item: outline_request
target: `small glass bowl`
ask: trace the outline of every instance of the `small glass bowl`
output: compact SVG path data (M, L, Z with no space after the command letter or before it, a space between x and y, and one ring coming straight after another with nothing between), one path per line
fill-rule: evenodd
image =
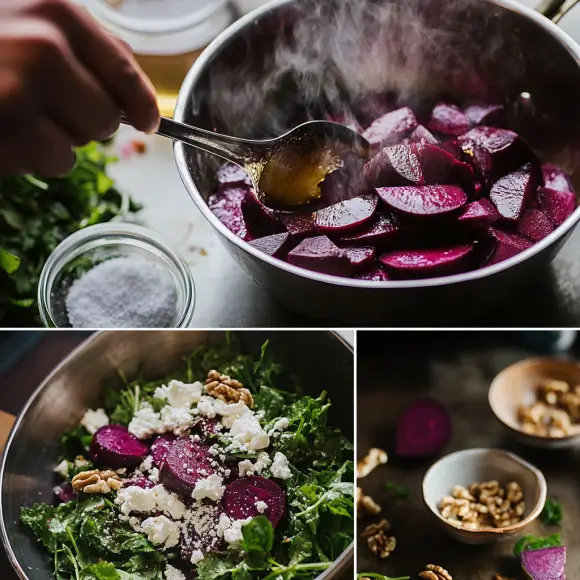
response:
M76 232L67 238L55 249L46 262L41 273L38 291L38 301L41 318L46 327L72 328L67 313L65 302L68 290L79 274L108 259L131 256L143 258L163 268L170 276L174 283L177 297L174 317L170 328L187 328L191 323L195 307L195 292L194 281L190 270L185 263L174 251L169 248L166 241L156 233L144 227L128 223L111 222L104 224L90 226Z

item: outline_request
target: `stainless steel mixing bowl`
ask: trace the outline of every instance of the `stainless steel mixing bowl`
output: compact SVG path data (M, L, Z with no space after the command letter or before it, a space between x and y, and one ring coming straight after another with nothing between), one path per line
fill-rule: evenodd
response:
M183 357L203 343L217 341L223 338L223 331L186 331L107 331L93 336L78 348L53 371L34 393L15 423L4 453L0 474L1 503L0 508L0 523L3 542L13 567L22 580L49 580L52 576L51 562L42 549L19 524L19 507L41 501L52 501L54 481L53 469L59 453L59 438L64 431L78 424L87 408L95 408L99 403L104 381L118 380L119 368L130 378L138 373L155 379L164 376L183 363ZM237 333L246 351L258 353L262 343L268 338L273 353L288 369L299 377L307 394L319 394L321 389L327 389L333 401L330 421L342 429L346 436L354 441L354 364L352 348L335 333L321 331L279 332L243 331ZM319 576L320 580L337 579L353 561L353 545L339 556L333 566Z
M458 98L521 103L511 110L512 124L540 152L542 160L557 162L572 173L575 186L580 187L580 106L580 47L544 15L510 0L361 0L344 3L338 21L333 0L277 0L238 21L214 41L190 70L180 92L175 115L176 120L245 137L266 137L278 134L292 124L293 112L302 106L318 115L334 100L356 100L360 95L393 89L404 94L407 101L420 107L444 92ZM179 144L175 145L176 164L186 188L233 258L261 287L288 306L306 315L352 326L450 325L481 315L508 300L513 300L546 269L580 220L580 208L550 236L519 255L491 267L449 277L415 281L372 282L339 278L300 269L259 252L231 233L209 210L206 201L214 189L215 158ZM576 1L554 0L541 8L555 20L562 16ZM517 98L523 93L530 93L532 102Z

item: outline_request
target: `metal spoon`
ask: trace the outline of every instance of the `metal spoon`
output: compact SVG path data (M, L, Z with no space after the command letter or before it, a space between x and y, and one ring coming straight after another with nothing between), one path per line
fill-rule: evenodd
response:
M307 204L321 197L319 184L327 174L341 166L341 155L351 151L362 157L368 157L370 146L362 136L344 125L325 121L311 121L298 126L280 137L266 140L249 140L223 135L177 122L167 118L162 118L157 134L179 141L220 157L241 167L250 175L257 195L266 206L279 209Z

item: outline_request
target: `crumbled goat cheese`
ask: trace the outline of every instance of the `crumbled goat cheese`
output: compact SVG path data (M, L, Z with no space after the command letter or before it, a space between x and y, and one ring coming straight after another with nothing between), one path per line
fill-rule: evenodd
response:
M194 550L191 557L191 562L194 566L200 562L204 559L204 555L202 551L200 550Z
M289 467L288 460L284 454L277 452L275 455L270 469L272 476L281 479L288 479L292 477L292 473Z
M129 432L140 439L146 439L157 433L162 432L163 426L158 412L157 414L149 403L143 403L140 408L133 417L128 427Z
M159 481L159 469L157 468L152 468L149 473L148 478L148 479L154 483L158 483Z
M173 431L175 435L181 435L192 426L193 420L190 412L184 408L178 408L170 406L166 406L161 409L160 416L164 431Z
M252 475L254 472L254 464L249 460L243 460L238 463L239 475L239 477L243 477L248 475Z
M260 452L257 457L257 458L254 464L249 460L243 460L238 463L239 475L241 477L257 474L258 476L266 468L271 464L270 456L265 452Z
M147 456L146 458L141 464L138 468L138 470L142 473L148 472L148 471L152 469L153 465L153 457L151 456Z
M197 482L192 493L192 498L199 500L206 498L214 501L218 501L222 498L225 488L222 477L215 474L213 474L208 477Z
M270 432L268 433L271 435L275 433L275 432L279 432L283 431L287 429L290 423L289 419L284 417L285 418L281 418L275 422Z
M140 533L142 531L141 528L141 524L140 520L136 517L133 516L128 518L128 522L129 524L134 530L135 531Z
M66 460L64 460L56 466L53 471L65 479L68 477L69 466L69 462Z
M158 485L149 489L144 489L137 486L130 486L119 490L115 501L120 507L121 514L128 515L132 512L156 512L160 511L167 514L176 520L182 519L186 511L185 505L178 499L177 495L170 492L162 485Z
M154 396L159 399L166 400L171 407L182 408L189 409L195 403L199 402L202 392L203 387L202 383L198 381L192 384L186 384L177 380L171 380L167 386L163 385L155 390Z
M248 518L241 520L231 520L227 515L222 513L217 527L219 537L223 537L225 541L233 547L235 547L240 543L243 538L242 527L252 521L252 518Z
M146 534L149 541L155 544L162 544L165 549L168 549L174 547L179 544L180 530L179 525L170 520L165 515L148 518L142 522L141 527L142 531Z
M83 418L80 423L91 435L95 434L97 430L109 424L109 418L103 409L101 408L95 410L87 410Z
M257 501L255 505L258 512L262 514L267 510L268 506L264 501Z
M168 564L165 571L165 576L166 580L186 580L186 577L181 571L174 567Z
M85 458L82 456L77 456L74 461L74 464L75 468L79 468L84 467L89 465L89 461Z
M127 468L118 468L120 469L116 469L115 472L120 475L124 475L127 471Z
M238 447L245 446L250 449L255 450L266 449L270 443L270 439L268 435L262 428L258 420L251 414L244 414L235 419L230 429L229 435L232 437L233 441Z

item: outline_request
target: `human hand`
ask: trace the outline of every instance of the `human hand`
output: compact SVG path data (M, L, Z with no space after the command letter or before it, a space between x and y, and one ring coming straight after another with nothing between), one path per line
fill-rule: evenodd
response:
M83 145L92 140L105 140L117 130L122 112L136 129L147 132L155 131L159 121L159 113L153 87L136 63L127 44L102 29L96 21L81 8L65 0L0 0L0 175L30 173L34 172L46 176L57 176L67 173L74 165L73 147Z

